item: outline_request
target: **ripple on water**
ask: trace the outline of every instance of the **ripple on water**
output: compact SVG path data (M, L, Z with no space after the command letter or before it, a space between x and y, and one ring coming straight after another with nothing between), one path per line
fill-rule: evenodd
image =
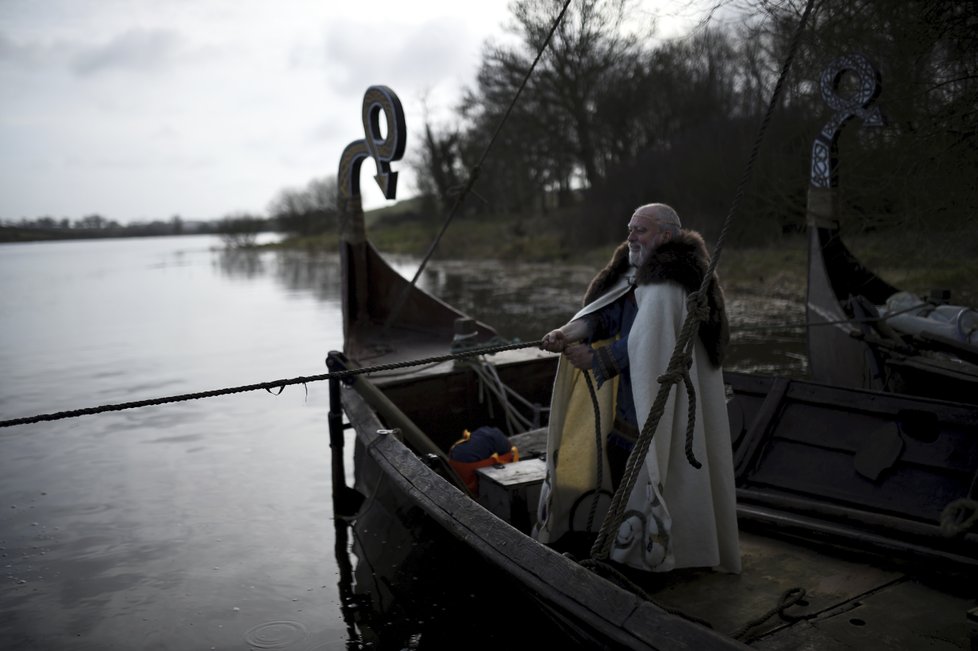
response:
M253 647L267 649L285 647L303 640L307 635L306 629L301 623L287 620L280 620L263 623L253 627L244 634L244 641Z

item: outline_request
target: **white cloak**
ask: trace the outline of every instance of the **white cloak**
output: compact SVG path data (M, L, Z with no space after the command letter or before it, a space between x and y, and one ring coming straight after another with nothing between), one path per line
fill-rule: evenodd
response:
M669 398L636 482L626 501L626 515L610 551L610 559L642 570L662 571L685 567L711 567L736 574L741 569L731 442L722 369L713 367L697 335L690 375L696 394L693 454L702 465L698 470L689 464L684 453L688 413L687 391L681 382L671 388ZM555 542L568 531L584 531L590 518L597 480L597 454L594 411L583 374L562 357L559 363L552 398L547 451L547 472L541 493L534 536L543 543ZM686 292L673 281L636 286L637 314L628 339L629 368L639 429L643 429L659 388L658 377L666 371L685 317ZM614 420L617 381L608 381L598 390L602 447ZM609 506L612 491L607 459L602 455L602 489L590 530L597 533ZM629 280L625 278L574 316L575 320L606 306L629 291Z

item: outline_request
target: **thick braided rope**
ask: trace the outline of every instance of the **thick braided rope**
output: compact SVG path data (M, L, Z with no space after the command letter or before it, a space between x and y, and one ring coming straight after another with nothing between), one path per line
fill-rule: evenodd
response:
M723 224L707 269L701 282L700 288L688 297L688 312L665 374L659 378L660 387L640 436L627 461L624 475L590 553L594 559L604 559L608 557L614 536L624 519L624 506L632 490L665 407L672 385L681 378L686 386L690 402L686 446L687 457L696 468L701 466L691 457L692 449L691 434L695 412L694 394L690 391L691 383L687 372L691 364L692 337L704 311L706 292L713 281L725 239L750 180L758 153L800 43L800 38L813 8L815 0L808 1L792 39L790 47L757 134L736 192Z
M193 393L71 410L0 421L0 428L18 425L58 420L88 415L220 396L259 390L283 389L287 386L336 379L343 379L366 374L437 363L533 347L539 347L543 341L539 341L504 344L466 350L444 355L347 370L337 371L311 376L305 376Z

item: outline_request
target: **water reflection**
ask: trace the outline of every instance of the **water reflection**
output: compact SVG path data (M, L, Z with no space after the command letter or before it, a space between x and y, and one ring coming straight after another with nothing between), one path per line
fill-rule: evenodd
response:
M339 254L299 250L279 250L269 251L253 248L224 248L217 251L213 262L221 274L231 279L251 281L266 275L270 276L289 292L314 295L318 300L335 302L340 297Z
M338 301L341 283L338 254L312 253L301 251L275 251L275 277L280 284L292 292L309 292L321 301Z
M247 247L225 247L220 249L215 257L214 263L224 276L232 278L251 280L266 273L265 266L262 259L262 252L258 249Z

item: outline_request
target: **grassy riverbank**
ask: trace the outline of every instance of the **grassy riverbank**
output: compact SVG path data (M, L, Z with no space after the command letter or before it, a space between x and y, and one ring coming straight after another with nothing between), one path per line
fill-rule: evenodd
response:
M950 289L953 303L978 306L978 235L973 228L963 227L957 231L941 233L907 228L858 234L844 233L846 244L861 262L892 285L919 295L928 295L932 289ZM560 216L552 214L529 218L498 217L457 219L449 225L434 254L435 258L520 260L585 266L596 269L605 264L614 246L613 242L597 242L590 246L576 245ZM726 291L804 300L807 281L807 240L805 234L789 234L759 245L727 240L720 257L719 272ZM442 219L420 217L416 204L409 201L368 213L366 219L368 237L382 253L424 256L442 225ZM334 251L337 243L336 233L323 236L290 240L282 246Z
M978 236L972 230L948 233L933 233L926 237L901 231L872 233L844 236L848 247L860 262L891 285L921 296L928 296L932 290L950 290L952 303L978 307ZM781 298L804 298L807 284L808 246L807 237L799 234L762 246L725 246L719 265L721 278L728 291L766 295Z

